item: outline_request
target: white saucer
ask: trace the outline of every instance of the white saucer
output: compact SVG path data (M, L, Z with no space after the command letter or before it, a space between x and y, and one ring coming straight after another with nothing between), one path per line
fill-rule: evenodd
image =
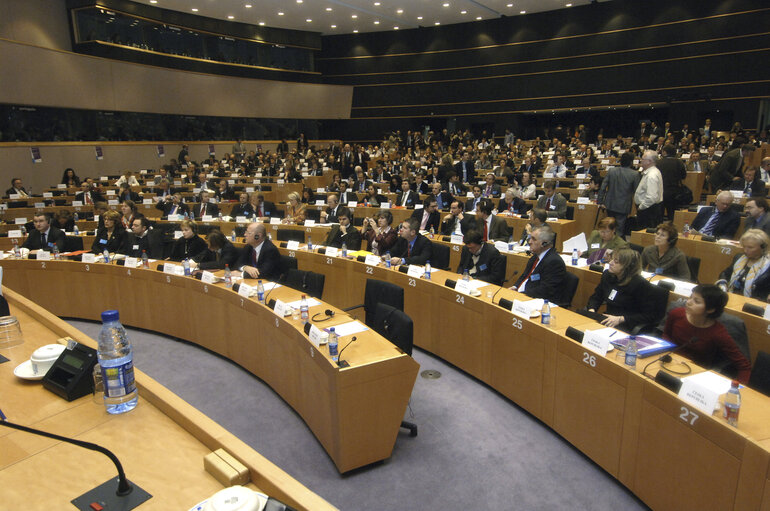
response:
M475 290L471 290L469 293L470 296L475 297L481 296L481 291L474 289Z
M530 318L536 318L540 315L540 311L534 310L530 312Z
M41 373L35 374L33 370L31 360L27 360L19 365L14 369L14 375L20 378L28 380L42 380L46 373Z

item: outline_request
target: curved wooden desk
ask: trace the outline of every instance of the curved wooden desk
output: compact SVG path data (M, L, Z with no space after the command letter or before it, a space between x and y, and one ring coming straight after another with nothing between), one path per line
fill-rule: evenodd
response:
M0 365L0 404L8 419L14 422L100 444L113 451L122 462L128 478L154 496L141 509L186 509L222 489L222 485L204 470L203 457L213 450L223 448L249 469L251 481L248 486L262 491L298 509L311 510L335 508L295 480L223 428L139 370L135 374L140 393L140 404L130 414L115 416L107 414L102 403L94 403L90 395L69 403L46 390L39 383L20 380L13 375L13 369L41 345L55 343L58 338L67 336L94 348L96 342L42 308L5 287L4 292L13 313L20 321L26 341L23 345L0 350L11 361ZM0 428L0 484L3 509L64 509L72 499L115 475L114 465L102 455L59 442L6 428Z
M343 354L351 367L340 369L330 360L326 346L316 350L302 330L299 321L279 318L268 308L252 299L246 299L221 285L208 285L191 278L166 275L158 271L126 268L121 266L60 261L3 261L4 284L60 316L98 320L102 310L119 308L123 324L144 328L191 341L232 360L263 380L300 414L342 473L390 457L420 365L372 330L358 334L358 340ZM297 300L301 293L282 286L269 296L287 301ZM326 327L351 321L341 312L332 320L322 324ZM310 309L310 316L327 308L325 303ZM341 349L350 339L343 337L340 342Z
M748 389L743 390L743 407L738 428L730 427L719 415L707 416L686 405L674 394L636 372L630 371L610 352L606 358L597 355L563 335L567 327L596 328L598 324L569 310L554 309L555 326L549 327L518 317L491 302L522 296L513 291L492 286L483 287L479 298L462 295L443 285L446 278L457 279L458 274L436 271L430 281L414 278L394 270L305 251L280 251L298 259L299 268L326 274L325 300L341 307L361 303L367 277L391 282L405 288L405 311L415 320L414 343L466 371L524 408L569 441L655 509L761 509L770 503L770 398ZM655 375L659 368L655 364L647 371ZM487 291L498 292L490 299Z

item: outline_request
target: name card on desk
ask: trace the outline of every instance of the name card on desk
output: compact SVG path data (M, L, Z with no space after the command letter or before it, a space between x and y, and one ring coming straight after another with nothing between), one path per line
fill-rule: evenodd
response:
M51 192L44 192L43 195L44 198L53 198L53 193Z
M212 272L207 271L203 271L201 276L201 280L203 283L210 284L214 284L216 280L216 278ZM243 285L241 285L242 289ZM165 265L164 268L165 270Z
M119 205L119 201L116 199L109 199L108 201L108 205L113 206L117 206Z
M348 201L347 205L349 208L353 208L357 207L358 202L354 200L352 201Z
M212 222L214 219L215 218L211 215L203 215L202 220L204 222Z
M298 250L299 248L299 241L295 240L291 240L287 242L287 244L286 248L289 250Z
M378 266L380 262L380 258L377 256L372 254L368 254L365 258L365 264L372 266Z
M280 185L285 184L285 180L283 179L277 179L276 182L276 184Z
M679 398L708 415L713 414L718 398L718 394L712 390L692 380L684 379L678 394Z
M390 209L391 207L391 203L389 202L384 202L386 203L382 203L380 207L382 208L380 209Z
M174 185L176 186L180 186L182 185L182 181L180 180L174 180Z
M471 295L472 288L470 282L465 280L459 279L456 284L454 288L456 292L461 293L467 295Z
M316 223L316 221L314 220L308 219L304 221L304 226L314 226Z
M323 199L319 199L315 201L315 205L318 206L323 206L325 205L325 201Z
M246 223L248 222L248 218L244 216L236 216L235 221L237 223Z
M154 203L153 199L149 198L144 198L142 202L142 204L148 205L152 205Z
M16 193L11 193L13 194L9 194L9 199L14 200L21 199L20 194Z
M82 256L82 262L85 263L95 263L96 261L96 254L90 253L84 253Z
M287 304L279 299L277 298L273 309L274 313L280 317L284 317L290 314L289 308Z
M25 217L16 217L14 223L17 225L23 225L27 223L27 218Z
M74 207L78 207L83 206L83 201L77 201L73 200L72 202L72 206Z
M136 268L139 264L139 258L133 257L126 257L125 260L125 266L129 268Z
M339 253L339 251L337 247L327 247L326 250L325 255L329 256L330 257L337 257Z
M519 300L514 300L511 309L512 313L523 318L530 319L531 307L527 303Z
M763 318L766 319L770 320L770 305L767 305L765 308Z
M584 190L588 188L588 185L586 183L582 183L578 185L577 189L580 190Z
M109 177L107 176L100 176L100 181L105 182L109 180Z
M184 270L182 266L173 264L165 263L163 272L166 274L173 275L184 276Z
M328 333L325 332L319 329L314 325L312 325L309 332L309 338L316 348L323 344L326 344L328 341Z
M734 199L740 199L744 196L744 192L739 190L730 190L730 192L733 196Z
M588 204L590 203L590 199L587 197L578 197L577 200L577 204Z
M246 298L250 298L253 291L253 287L249 285L242 282L239 285L238 294L243 297ZM214 275L209 273L211 272L203 272L205 273L203 274L208 273L213 276ZM202 279L203 281L203 276Z
M106 193L109 196L114 196L116 195L116 191L111 189L109 190L107 190Z
M8 233L8 237L11 238L21 238L22 236L22 231L20 230L9 230Z
M509 252L509 247L508 243L501 241L495 241L494 244L495 248L499 251Z
M416 265L409 265L407 273L408 276L418 278L422 278L425 272L423 267Z
M280 225L281 223L281 219L276 217L271 217L270 220L270 224L273 225Z
M588 349L602 356L605 356L610 347L611 335L615 335L617 331L611 328L602 328L604 329L592 330L586 330L583 337L582 345Z
M168 217L168 221L182 221L184 218L184 216L180 214L175 214L177 215L169 215Z
M252 185L251 187L246 187L245 190L246 193L252 193L256 190L255 189Z
M316 193L325 193L325 189L322 187L320 187L316 189Z
M452 234L450 238L450 242L454 244L463 244L464 242L463 235L459 234Z
M37 260L39 260L46 261L51 260L51 253L47 251L38 250L37 255Z
M67 185L65 184L58 184L57 187L57 189L66 189L67 187Z
M584 179L586 178L586 174L584 173L579 173L575 175L576 179Z
M555 177L554 173L552 172L547 172L549 173L544 173L543 176L544 179L551 179Z

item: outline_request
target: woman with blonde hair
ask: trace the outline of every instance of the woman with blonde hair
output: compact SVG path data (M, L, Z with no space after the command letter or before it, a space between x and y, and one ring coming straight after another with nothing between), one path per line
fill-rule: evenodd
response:
M725 269L720 275L720 280L717 284L725 287L727 291L770 302L770 256L769 251L770 239L766 233L759 229L750 229L741 236L740 241L744 253L735 255L732 264Z
M295 192L288 193L288 200L286 205L285 214L282 223L287 224L293 224L300 225L304 223L306 216L306 205L302 203L299 193Z

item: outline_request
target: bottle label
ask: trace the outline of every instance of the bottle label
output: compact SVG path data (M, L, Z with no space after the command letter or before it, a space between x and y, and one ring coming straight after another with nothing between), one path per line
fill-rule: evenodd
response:
M636 366L637 358L637 354L635 353L630 353L626 352L625 357L625 364L629 366Z
M121 397L133 393L136 389L134 378L133 362L129 361L124 364L114 367L102 367L102 375L106 397Z
M330 356L337 356L338 354L338 343L335 341L331 342L329 342L329 350Z
M541 312L541 322L542 324L549 325L550 323L550 315L549 313L543 314Z

